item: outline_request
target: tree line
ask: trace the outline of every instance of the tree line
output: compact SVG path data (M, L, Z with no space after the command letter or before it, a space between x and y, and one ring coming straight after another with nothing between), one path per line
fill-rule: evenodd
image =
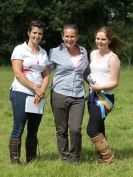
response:
M27 35L27 27L31 20L42 20L46 25L46 30L44 36L44 40L41 45L49 52L49 49L58 45L61 41L61 37L60 35L62 27L65 23L76 23L79 29L80 37L79 42L89 51L95 46L94 42L94 36L96 29L101 26L106 25L110 26L113 31L121 38L127 43L127 47L119 53L124 64L132 61L133 55L133 18L133 4L132 0L116 0L118 1L110 0L77 0L32 0L0 0L0 55L0 65L10 63L10 56L13 49L17 44L22 43L26 39Z

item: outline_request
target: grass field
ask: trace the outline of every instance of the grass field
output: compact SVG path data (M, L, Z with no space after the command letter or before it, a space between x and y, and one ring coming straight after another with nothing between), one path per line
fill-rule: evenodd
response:
M88 117L87 108L85 111L82 129L83 141L82 146L81 163L77 165L65 163L60 160L58 156L56 145L55 127L49 101L49 89L47 92L45 113L42 120L38 135L39 139L39 144L41 156L37 160L31 164L25 164L25 138L26 132L24 132L22 140L22 151L21 160L22 164L14 166L10 164L9 158L8 147L8 143L10 134L12 127L12 113L11 106L8 95L10 86L13 79L13 75L12 71L10 67L0 67L0 177L119 177L133 177L133 80L132 82L133 73L132 69L122 68L119 87L116 90L116 101L114 110L111 112L106 121L106 132L110 145L114 151L117 159L116 163L107 166L99 165L96 158L94 147L91 142L86 133L86 128ZM87 93L87 86L86 91Z

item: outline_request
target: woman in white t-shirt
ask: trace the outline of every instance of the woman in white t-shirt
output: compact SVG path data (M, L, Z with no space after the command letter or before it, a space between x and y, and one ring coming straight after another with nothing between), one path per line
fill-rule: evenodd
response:
M36 158L37 142L38 142L37 138L37 134L40 122L42 118L44 102L44 98L49 79L49 66L48 59L46 51L42 48L39 45L43 37L44 23L40 21L32 21L28 29L28 40L22 44L15 47L12 54L11 58L13 71L15 77L10 89L10 99L12 104L13 114L13 127L9 143L10 158L11 162L16 164L20 163L21 142L21 138L24 130L25 125L27 122L27 130L26 145L25 143L26 149L26 161L29 162Z
M114 155L109 147L105 134L105 126L104 122L107 115L112 109L114 104L114 88L118 86L120 69L120 61L116 53L116 49L121 47L125 45L123 41L122 41L117 37L113 35L111 29L107 27L102 27L97 31L95 40L97 48L97 49L93 50L90 55L90 76L88 79L90 82L90 89L91 87L90 93L88 99L88 106L89 116L90 116L87 128L87 133L92 140L92 141L95 145L100 156L99 161L99 162L108 164L114 162Z

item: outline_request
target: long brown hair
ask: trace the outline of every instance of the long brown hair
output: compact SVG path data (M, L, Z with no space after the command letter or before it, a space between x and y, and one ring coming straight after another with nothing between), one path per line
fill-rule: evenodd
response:
M101 32L105 33L108 39L111 41L108 47L114 52L118 51L116 50L123 47L126 46L125 42L115 35L114 35L112 31L109 27L105 26L104 26L100 28L99 28L96 33Z

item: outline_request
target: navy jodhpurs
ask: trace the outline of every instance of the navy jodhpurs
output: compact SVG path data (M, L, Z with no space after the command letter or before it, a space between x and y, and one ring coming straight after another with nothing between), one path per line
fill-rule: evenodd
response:
M13 114L13 127L10 139L21 139L24 129L26 123L27 121L27 137L29 138L33 138L37 137L37 134L40 123L42 118L42 114L28 113L25 112L25 106L26 98L28 95L28 94L20 92L10 90L10 99L12 104Z

